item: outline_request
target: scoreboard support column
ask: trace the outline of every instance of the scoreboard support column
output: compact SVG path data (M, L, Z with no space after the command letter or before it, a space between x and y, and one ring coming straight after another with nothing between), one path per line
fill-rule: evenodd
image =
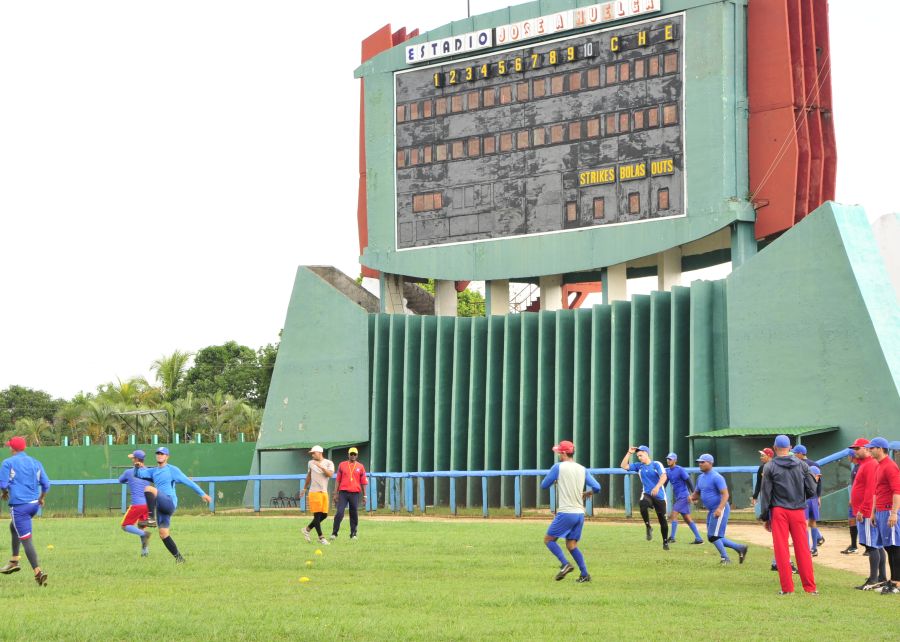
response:
M486 282L486 314L489 316L503 316L509 312L510 299L509 294L509 280L494 280Z
M755 223L750 221L737 221L732 224L731 237L731 247L732 269L736 269L756 254L758 250L757 240L755 234Z

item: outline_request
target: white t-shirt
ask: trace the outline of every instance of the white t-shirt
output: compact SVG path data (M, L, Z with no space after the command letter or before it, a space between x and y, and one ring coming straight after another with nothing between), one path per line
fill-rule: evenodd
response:
M308 470L311 480L309 492L327 492L327 486L329 477L320 469L324 469L330 472L333 477L334 471L334 464L329 460L324 458L320 461L316 461L311 458L308 463Z

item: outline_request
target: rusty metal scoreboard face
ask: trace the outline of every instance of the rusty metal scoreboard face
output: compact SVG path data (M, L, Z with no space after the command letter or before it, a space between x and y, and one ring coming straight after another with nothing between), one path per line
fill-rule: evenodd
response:
M395 73L396 209L397 249L403 249L634 223L685 215L683 53L684 15L680 14L445 63Z

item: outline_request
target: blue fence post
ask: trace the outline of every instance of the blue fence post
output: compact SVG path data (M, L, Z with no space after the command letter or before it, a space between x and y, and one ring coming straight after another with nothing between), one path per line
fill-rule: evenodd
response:
M68 446L69 444L69 440L68 436L63 436L63 446Z
M121 512L124 514L127 510L127 485L122 485L121 492Z
M260 512L261 492L261 480L255 478L254 483L254 512Z
M155 433L152 437L152 443L153 445L157 445L159 443L158 440L158 435L156 434Z
M216 443L223 443L223 438L221 433L217 433Z
M419 502L420 512L424 515L426 511L425 490L425 481L424 477L420 477L418 481Z
M136 445L136 436L133 432L129 437L129 444L133 446L134 445Z
M208 493L210 497L209 508L211 513L215 513L215 505L216 499L215 482L209 482L209 491Z
M174 442L175 444L179 444L180 442L180 433L178 433L176 432L174 436Z
M387 497L388 508L391 513L394 513L395 491L394 480L391 476L386 479L388 488Z
M550 503L550 509L552 513L556 513L556 486L554 485L550 487L549 495Z
M113 436L110 434L108 434L107 437L107 444L108 446L112 446L113 444Z
M452 515L457 515L456 500L456 478L451 476L449 479L449 491L450 513Z
M632 502L631 479L631 475L627 474L624 477L624 493L625 515L627 517L632 517Z
M483 518L489 518L488 495L488 479L486 476L481 478L482 493L483 503Z
M522 508L521 485L521 477L517 475L514 478L514 497L515 517L522 517Z
M78 488L77 511L79 515L84 516L84 484L79 484Z
M586 504L586 512L589 517L593 517L593 493L587 497Z
M407 512L411 514L414 512L413 489L413 480L411 477L407 477L405 480L406 504L407 508Z

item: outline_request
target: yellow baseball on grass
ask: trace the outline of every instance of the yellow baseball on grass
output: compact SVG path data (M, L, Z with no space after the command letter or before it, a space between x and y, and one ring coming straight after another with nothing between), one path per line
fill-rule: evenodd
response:
M52 550L54 549L54 545L50 544L48 544L47 547L48 550Z
M313 565L313 561L311 560L307 560L305 563L307 567L312 567Z
M324 555L321 549L316 549L315 551L315 555L320 556Z
M302 583L306 583L310 581L310 578L305 576L299 578L299 582Z

